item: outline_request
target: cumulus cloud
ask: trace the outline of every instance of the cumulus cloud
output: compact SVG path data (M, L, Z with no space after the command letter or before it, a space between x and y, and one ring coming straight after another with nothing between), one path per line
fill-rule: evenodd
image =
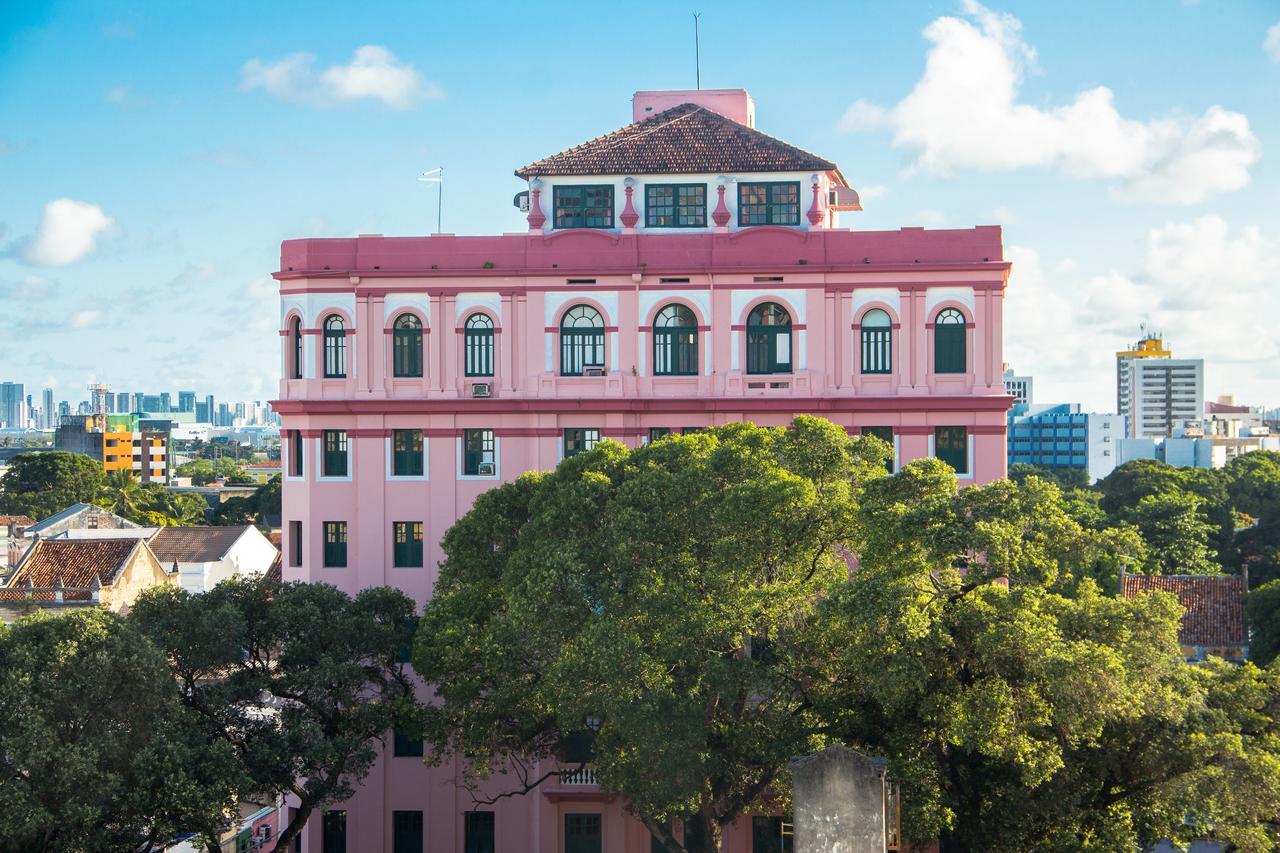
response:
M1035 49L1023 39L1020 21L1011 15L992 11L971 0L964 0L965 18L943 16L930 23L922 33L931 44L922 78L904 99L889 108L859 100L848 108L839 126L849 132L883 129L892 132L894 145L913 152L913 167L942 175L964 168L1007 170L1028 167L1055 168L1073 177L1110 179L1117 198L1185 204L1197 203L1214 194L1240 189L1250 181L1249 169L1260 157L1260 144L1245 115L1214 105L1197 118L1173 116L1144 121L1124 117L1116 107L1112 90L1102 85L1078 93L1070 103L1046 109L1017 101L1023 76L1036 60Z
M1264 44L1264 49L1273 61L1280 63L1280 22L1269 28L1265 37Z
M1018 369L1034 371L1041 379L1038 394L1042 402L1082 400L1109 411L1114 409L1114 352L1134 342L1142 322L1162 332L1177 356L1205 358L1208 394L1232 392L1255 404L1276 404L1274 365L1280 357L1280 339L1274 334L1272 318L1280 311L1280 289L1273 286L1280 277L1280 242L1253 225L1233 229L1223 217L1209 215L1186 222L1171 222L1148 230L1142 261L1133 269L1074 274L1074 265L1045 264L1036 250L1016 245L1006 248L1013 267L1006 303L1006 359Z
M361 100L379 101L392 109L407 110L420 101L444 97L443 90L438 84L428 81L410 64L401 61L388 49L373 44L357 48L350 62L344 65L334 65L320 71L315 70L315 56L308 53L295 53L274 61L251 59L242 66L240 85L242 91L262 90L281 99L313 106L327 107L342 103Z
M61 197L46 204L40 225L34 236L28 241L22 254L26 262L40 266L65 266L79 261L95 249L97 238L114 223L98 205Z
M94 309L87 309L74 312L71 317L70 324L73 329L83 329L96 324L101 319L101 311Z

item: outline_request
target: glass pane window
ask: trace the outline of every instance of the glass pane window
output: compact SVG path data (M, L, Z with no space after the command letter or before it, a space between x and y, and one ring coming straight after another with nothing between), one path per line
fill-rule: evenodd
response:
M564 837L565 853L601 853L602 845L602 816L598 813L567 813L565 817L565 828Z
M346 361L346 330L342 318L336 315L331 315L325 319L323 330L324 344L324 378L345 378L347 374Z
M466 429L463 436L464 475L470 476L493 475L496 471L495 437L493 430L481 429Z
M648 431L648 442L652 443L665 437L669 436L672 432L671 428L667 427L651 427Z
M297 379L303 378L304 352L302 326L300 318L295 317L291 324L290 330L292 350L291 377Z
M322 820L322 853L346 853L347 848L346 837L346 812L341 810L332 810L324 812Z
M346 430L324 430L323 435L323 466L322 475L330 477L339 476L346 476L348 472L348 442Z
M564 430L564 457L568 458L593 449L600 439L599 429L581 428L569 428Z
M740 226L767 225L798 225L800 221L799 200L799 182L774 182L772 183L740 183L739 190L738 220Z
M423 526L421 521L411 522L393 522L393 567L423 567Z
M424 360L423 355L423 331L422 324L418 317L412 314L401 314L394 323L393 332L393 377L422 377Z
M493 811L470 811L464 813L464 853L495 853L495 816Z
M887 374L892 373L891 320L887 312L880 309L872 309L863 315L861 323L861 374Z
M393 476L422 476L424 471L423 434L421 429L395 429L392 434L393 454Z
M664 307L656 316L652 332L654 340L654 375L696 375L698 367L698 331L696 318L691 310L686 306L675 304Z
M292 430L288 432L289 455L289 475L295 477L303 477L304 453L304 443L300 430Z
M393 853L423 853L423 811L400 811L392 811L393 835Z
M576 305L564 314L560 325L561 347L561 376L581 376L589 369L603 369L605 364L604 350L605 346L605 329L603 319L597 310L587 305Z
M469 377L494 376L494 327L492 319L484 313L475 313L469 316L464 326L465 375Z
M614 224L613 185L558 186L553 187L554 228L612 228Z
M957 474L969 474L967 428L962 426L935 427L935 457L951 466Z
M707 219L706 208L706 184L656 184L646 186L645 207L646 227L705 227Z
M947 308L937 313L934 323L935 373L944 374L965 373L967 368L966 347L967 333L966 329L967 325L964 315L954 308Z
M393 736L393 757L422 757L424 753L423 740L419 733L410 734L397 729Z
M325 521L324 526L324 539L323 562L324 567L347 567L347 523L343 521Z
M776 303L763 303L755 308L749 316L746 330L747 338L747 373L752 374L791 373L791 320L788 312Z

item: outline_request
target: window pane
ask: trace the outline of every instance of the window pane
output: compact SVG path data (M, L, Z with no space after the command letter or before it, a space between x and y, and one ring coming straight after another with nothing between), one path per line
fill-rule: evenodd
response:
M345 567L347 563L347 522L338 522L324 522L324 555L323 566L328 567Z
M464 853L495 853L495 828L494 811L473 811L464 813Z
M346 476L348 471L347 435L345 431L339 430L326 430L324 433L323 476Z
M952 427L936 427L935 432L935 457L948 464L959 474L968 474L968 451L967 428L960 426Z

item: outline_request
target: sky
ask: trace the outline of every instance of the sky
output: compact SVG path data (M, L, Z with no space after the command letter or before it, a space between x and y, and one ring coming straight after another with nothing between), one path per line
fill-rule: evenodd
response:
M430 233L436 222L436 187L414 180L425 169L444 167L443 230L467 235L524 230L510 199L522 187L512 169L627 123L634 90L692 87L694 80L692 12L700 12L703 87L744 87L756 98L758 128L836 161L862 195L865 211L842 215L841 225L862 230L1000 224L1013 270L1006 296L1005 356L1017 372L1034 375L1037 402L1080 402L1089 410L1114 411L1114 352L1135 341L1142 323L1162 332L1177 356L1206 359L1206 392L1264 406L1280 402L1280 0L1100 2L720 3L575 4L571 3L0 2L0 377L78 401L91 380L125 391L193 390L227 399L270 399L278 386L278 307L273 278L281 240L295 237Z

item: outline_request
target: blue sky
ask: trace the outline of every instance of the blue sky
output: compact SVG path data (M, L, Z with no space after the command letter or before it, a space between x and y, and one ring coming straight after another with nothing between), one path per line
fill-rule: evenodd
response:
M1006 306L1006 359L1036 376L1039 401L1078 401L1100 411L1114 408L1113 350L1133 339L1144 320L1162 329L1178 355L1206 357L1208 393L1233 393L1252 404L1280 405L1280 165L1280 2L1003 3L831 4L724 3L558 4L89 3L7 1L0 16L0 378L58 387L58 398L80 399L91 378L124 390L195 390L233 399L271 397L278 379L274 282L280 240L292 237L427 233L435 224L435 191L413 180L425 168L445 166L445 231L495 234L524 226L509 200L520 187L513 168L628 122L633 90L692 86L691 11L701 11L703 85L751 90L760 128L835 160L864 195L865 212L843 216L853 228L1005 226L1006 253L1016 263Z

